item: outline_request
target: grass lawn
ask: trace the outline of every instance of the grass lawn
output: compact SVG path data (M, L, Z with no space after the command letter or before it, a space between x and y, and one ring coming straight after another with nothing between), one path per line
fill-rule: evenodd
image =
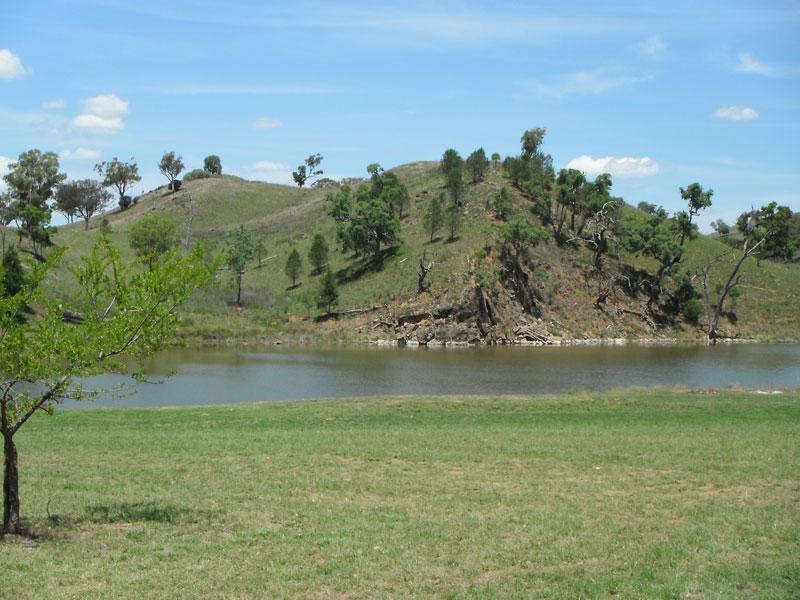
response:
M0 543L0 598L575 598L580 597L663 598L800 597L800 392L768 396L737 393L628 392L521 398L400 398L165 409L72 410L37 418L18 435L23 518L43 535L37 541L9 538Z

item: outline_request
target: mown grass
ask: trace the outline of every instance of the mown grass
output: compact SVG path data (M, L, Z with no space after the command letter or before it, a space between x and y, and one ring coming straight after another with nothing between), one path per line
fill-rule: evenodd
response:
M567 598L588 597L657 598L788 598L800 595L800 393L766 396L735 392L713 393L627 391L604 394L522 398L396 398L172 409L71 410L37 418L19 434L24 518L43 536L34 542L9 538L0 544L1 598L409 598Z

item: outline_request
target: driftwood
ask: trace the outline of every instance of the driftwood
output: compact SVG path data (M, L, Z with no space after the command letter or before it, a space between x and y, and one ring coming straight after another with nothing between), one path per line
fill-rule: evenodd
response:
M618 307L617 310L620 315L629 314L636 316L642 320L654 331L658 328L655 323L650 316L644 313L622 307Z

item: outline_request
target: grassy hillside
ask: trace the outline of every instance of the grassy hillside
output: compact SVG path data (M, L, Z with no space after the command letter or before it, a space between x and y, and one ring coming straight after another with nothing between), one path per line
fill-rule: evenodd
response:
M137 205L124 212L107 215L111 239L130 259L134 258L127 241L131 225L147 214L157 213L169 217L190 240L217 244L228 231L242 224L255 230L267 245L264 266L244 275L243 309L231 305L234 297L230 275L221 271L217 288L199 292L185 307L183 333L197 340L224 340L253 341L281 339L354 339L394 337L395 333L373 329L373 320L446 304L459 304L479 277L495 277L500 267L495 250L499 225L486 206L503 185L511 191L518 210L528 212L529 202L511 189L500 168L492 166L484 183L467 186L464 224L456 240L448 244L443 233L431 244L421 222L427 201L442 191L444 181L435 162L408 164L393 170L410 191L412 200L408 217L402 222L402 243L389 252L381 271L371 270L367 262L332 250L329 262L339 281L340 308L385 306L377 313L318 324L311 319L320 313L313 301L320 284L320 276L312 276L307 254L314 235L322 232L333 250L336 244L333 220L326 214L325 191L253 182L230 176L191 181L175 194L160 189L142 196ZM590 261L589 250L561 247L551 242L535 248L537 287L546 298L541 321L534 323L549 335L568 338L595 337L699 337L702 333L690 323L676 322L655 332L636 315L618 313L615 305L604 311L593 308L594 292L582 276ZM734 307L738 322L725 324L730 333L758 339L800 339L800 265L750 261L743 270L743 293ZM70 247L63 266L72 265L100 233L100 219L96 219L87 233L80 224L61 228L55 242ZM731 251L717 240L702 236L690 242L685 264L696 271L716 255ZM300 285L292 290L283 269L292 247L298 248L304 263ZM430 293L416 295L418 262L423 253L434 262ZM67 268L60 268L50 285L61 291L69 289ZM732 257L721 260L713 275L721 278ZM620 304L635 310L642 301L621 297ZM625 255L624 261L647 267L647 261ZM441 324L438 337L450 335L453 329ZM520 314L511 310L509 324Z
M800 398L797 393L773 396L729 392L710 394L636 390L589 396L390 398L172 409L67 410L36 417L19 435L23 519L42 536L35 540L8 538L0 543L1 598L450 598L796 598L800 592L799 537Z

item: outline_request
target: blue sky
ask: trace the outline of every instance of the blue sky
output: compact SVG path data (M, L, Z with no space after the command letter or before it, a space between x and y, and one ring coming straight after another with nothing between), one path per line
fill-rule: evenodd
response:
M696 181L715 190L714 207L700 222L721 218L732 221L742 210L774 200L800 211L800 2L569 3L489 2L317 3L89 0L28 2L5 0L0 7L0 172L21 152L33 147L58 152L70 178L89 177L94 163L114 156L137 159L143 179L136 194L166 182L155 167L163 152L175 149L192 169L208 154L220 154L226 174L287 183L292 169L311 153L323 153L325 174L335 177L362 175L371 161L389 167L411 161L436 159L450 146L466 155L479 146L502 155L518 153L521 131L539 125L549 130L544 147L559 168L572 164L592 174L606 169L614 175L614 192L633 204L647 200L674 210L680 207L679 187Z

